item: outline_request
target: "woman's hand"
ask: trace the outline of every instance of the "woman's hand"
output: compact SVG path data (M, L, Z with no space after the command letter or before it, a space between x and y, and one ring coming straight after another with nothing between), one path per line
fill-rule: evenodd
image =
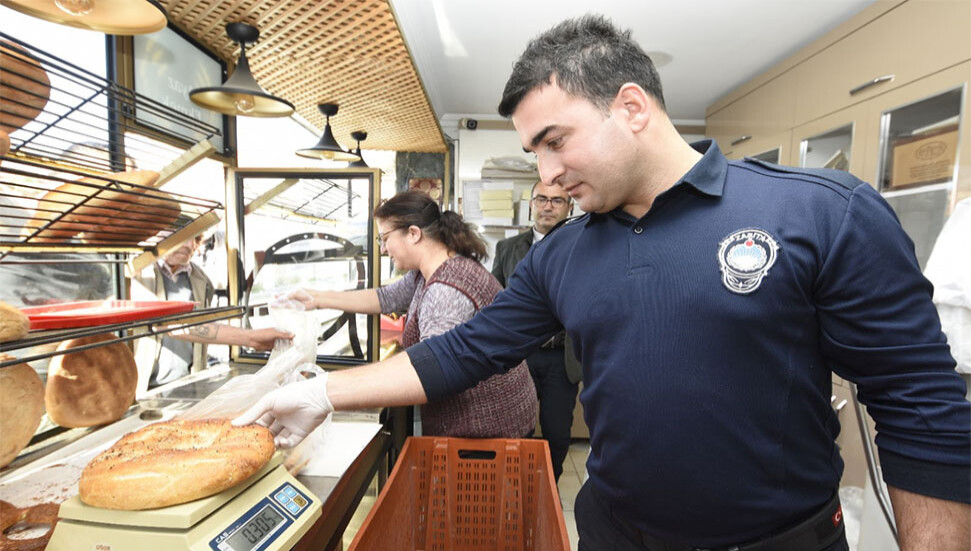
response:
M288 293L285 298L302 304L305 310L312 310L321 307L318 301L320 293L309 289L300 289L289 293Z

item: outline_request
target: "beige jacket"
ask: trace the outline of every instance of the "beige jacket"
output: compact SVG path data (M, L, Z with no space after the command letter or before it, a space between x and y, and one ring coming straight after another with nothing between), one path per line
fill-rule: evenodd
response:
M142 397L147 390L153 368L161 354L162 346L162 336L135 339L135 356L138 373L137 399ZM132 279L131 296L132 300L166 300L166 294L160 268L156 262L151 269L147 268L137 277ZM191 272L189 276L193 299L197 304L196 309L208 308L214 295L214 286L200 267L193 262ZM190 368L192 373L205 369L207 358L207 345L194 342L193 349L193 362Z

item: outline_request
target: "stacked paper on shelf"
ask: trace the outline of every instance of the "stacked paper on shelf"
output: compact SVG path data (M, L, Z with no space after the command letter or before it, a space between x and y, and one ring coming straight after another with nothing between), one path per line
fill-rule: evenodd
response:
M513 182L505 181L483 181L480 196L480 208L483 220L489 220L488 225L509 225L513 224L514 211L513 206L514 186Z
M480 205L482 201L503 201L509 205L512 203L513 193L512 189L504 190L491 189L484 186L491 182L483 182L483 188L480 194Z
M516 156L507 156L503 157L496 157L488 159L484 162L481 171L482 178L502 178L535 180L538 179L538 174L536 164L522 157Z
M510 224L512 223L514 212L512 208L506 209L482 209L483 218L508 218Z
M513 205L511 199L480 199L480 207L482 211L489 210L500 210L509 208Z

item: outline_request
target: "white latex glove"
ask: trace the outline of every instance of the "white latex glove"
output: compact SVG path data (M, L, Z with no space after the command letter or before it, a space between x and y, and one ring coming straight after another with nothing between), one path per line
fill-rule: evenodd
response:
M290 448L297 445L333 412L333 407L328 397L326 388L327 374L323 373L313 378L283 386L263 396L254 406L232 421L232 425L241 426L256 423L268 428L274 436L275 445L280 448Z

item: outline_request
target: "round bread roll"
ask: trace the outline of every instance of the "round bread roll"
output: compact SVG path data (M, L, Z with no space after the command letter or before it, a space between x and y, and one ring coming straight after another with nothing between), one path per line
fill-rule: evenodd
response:
M125 343L115 343L52 357L49 365L45 397L47 412L52 421L63 427L86 427L109 423L121 418L133 402L137 385L137 370L132 352ZM113 339L111 335L95 335L64 341L58 347L59 351Z
M29 318L18 309L6 303L0 301L0 342L6 342L20 339L26 336L29 330Z
M51 86L49 77L39 62L20 47L8 41L0 41L0 130L11 133L20 128L39 115L46 105L50 96Z
M176 420L152 424L123 437L113 446L91 461L82 472L79 486L80 500L89 505L108 509L137 510L163 507L191 501L219 493L247 479L261 469L270 459L274 451L273 437L269 430L259 425L233 427L228 419Z
M0 467L5 466L15 459L35 434L44 412L44 387L38 374L26 362L8 367L0 368L0 442ZM10 356L0 355L0 360L9 360Z

